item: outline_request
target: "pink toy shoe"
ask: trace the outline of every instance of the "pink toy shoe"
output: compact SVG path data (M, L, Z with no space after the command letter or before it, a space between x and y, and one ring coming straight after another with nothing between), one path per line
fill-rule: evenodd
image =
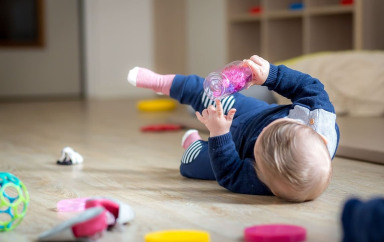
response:
M38 238L39 241L74 241L84 239L96 239L102 236L103 231L105 231L107 227L107 219L106 210L101 207L94 207L87 210L75 217L62 223L51 229L41 234Z
M109 227L113 228L114 227L122 228L121 227L121 226L132 221L134 219L135 215L133 209L127 204L121 202L115 199L109 198L99 197L95 197L87 200L85 204L85 208L99 207L103 207L108 211L107 216L110 215L107 222Z

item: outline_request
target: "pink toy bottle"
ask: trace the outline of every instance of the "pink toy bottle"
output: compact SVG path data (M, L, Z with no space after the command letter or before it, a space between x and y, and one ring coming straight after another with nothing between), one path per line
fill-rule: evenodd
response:
M210 73L205 79L203 85L205 94L212 100L222 99L232 94L240 91L246 89L252 85L252 71L246 62L242 61L235 61L230 63L225 66L219 71Z

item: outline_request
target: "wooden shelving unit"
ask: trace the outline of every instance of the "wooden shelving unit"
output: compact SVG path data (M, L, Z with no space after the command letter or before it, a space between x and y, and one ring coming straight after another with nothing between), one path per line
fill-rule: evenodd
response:
M258 54L273 62L314 52L325 51L359 49L384 49L384 0L355 0L352 4L342 5L339 0L235 0L227 0L228 32L228 54L229 60L248 58L252 54ZM250 9L257 6L262 9L260 13L251 13ZM291 9L292 4L300 4L304 7L295 10Z

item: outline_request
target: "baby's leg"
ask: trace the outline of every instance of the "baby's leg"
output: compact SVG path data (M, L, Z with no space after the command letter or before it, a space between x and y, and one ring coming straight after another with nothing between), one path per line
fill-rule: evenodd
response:
M210 105L215 105L214 101L209 99L205 93L203 89L204 78L194 75L185 76L183 75L176 75L170 91L170 96L178 101L183 104L188 104L192 106L195 111L201 112ZM222 100L223 108L225 114L231 109L234 103L233 95Z
M161 94L169 95L170 89L175 75L171 74L172 75L162 75L155 73L150 70L143 68L135 67L129 71L127 79L129 83L130 83L134 86L151 89L156 92L163 93Z
M153 91L162 93L166 95L169 95L183 104L189 104L196 110L202 111L205 107L201 103L201 96L203 92L203 84L204 78L199 77L194 75L189 76L169 74L170 75L164 75L158 74L150 70L144 68L136 67L129 71L127 79L129 83L133 85L138 87L152 89Z
M203 90L203 86L204 78L199 77L194 75L189 76L169 74L170 75L161 75L144 68L136 67L129 71L127 79L129 83L130 83L134 86L151 89L156 92L159 92L168 95L177 100L183 104L188 104L192 106L195 110L201 111L209 105L204 106L201 102Z
M169 95L183 104L187 104L192 106L194 110L201 112L210 105L215 105L215 102L209 99L205 94L203 88L204 78L194 75L176 75L172 74L166 75L161 75L144 68L135 67L128 73L128 81L133 85L139 87L152 89L156 92L160 92L166 95ZM221 100L225 115L232 108L236 108L235 118L243 113L254 110L262 110L270 106L266 102L258 100L255 98L247 97L238 92Z
M189 130L184 134L182 141L182 145L185 151L182 157L180 168L180 172L183 176L191 178L212 180L216 180L212 170L209 157L208 150L208 143L202 140L197 131L198 130Z
M182 157L180 168L180 173L185 177L198 179L215 180L215 178L210 162L208 150L208 142L201 140L197 140L188 147Z
M205 93L203 89L204 78L194 75L186 76L180 75L176 75L172 84L170 92L170 96L175 99L184 104L188 104L192 106L195 110L201 112L210 105L215 106L215 101L209 99ZM252 111L261 111L271 106L270 104L252 97L248 97L240 93L236 93L221 100L222 105L224 113L226 115L231 108L236 108L235 118L240 115L247 112Z

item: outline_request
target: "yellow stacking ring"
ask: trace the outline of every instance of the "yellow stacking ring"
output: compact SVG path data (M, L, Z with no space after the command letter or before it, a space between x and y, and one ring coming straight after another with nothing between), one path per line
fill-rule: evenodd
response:
M151 112L160 111L169 111L175 109L176 105L176 103L174 100L168 99L150 99L146 100L143 100L138 102L137 105L138 110L143 111Z
M164 231L160 231L149 233L145 235L145 242L208 242L210 241L210 237L209 233L204 231L198 230L166 230Z

